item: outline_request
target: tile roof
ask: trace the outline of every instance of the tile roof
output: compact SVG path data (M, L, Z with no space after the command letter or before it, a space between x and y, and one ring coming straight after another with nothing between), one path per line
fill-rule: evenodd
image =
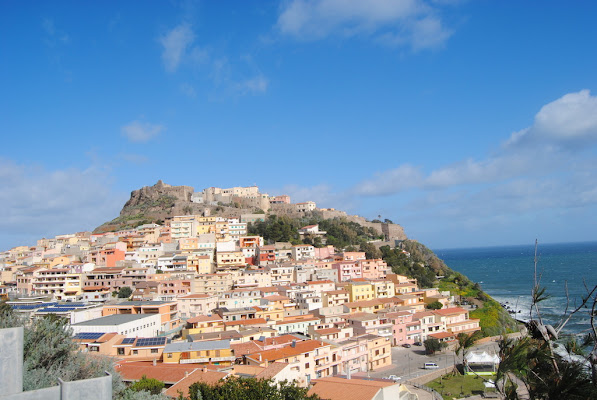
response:
M317 340L307 340L305 341L297 341L294 347L290 345L279 349L266 350L248 355L251 359L258 361L274 361L295 356L301 354L312 351L318 348L327 346L325 343Z
M179 381L192 372L198 367L196 366L180 366L180 364L160 364L153 366L151 362L136 362L134 363L123 363L116 366L116 371L119 372L124 381L136 381L141 379L144 375L148 378L153 378L158 379L168 384L172 384Z
M261 351L262 349L260 346L253 341L243 343L231 344L231 348L232 348L236 357L241 357L244 355L255 353Z
M288 363L276 362L272 363L270 363L266 368L255 376L258 379L269 379L274 377L283 370L289 365Z
M391 381L379 381L356 379L347 379L332 377L327 377L314 380L311 382L315 385L309 390L308 395L317 394L320 398L330 400L343 400L347 399L356 400L370 400L375 399L380 389L398 384Z
M180 391L186 399L189 395L189 387L196 382L203 382L211 385L215 385L221 380L227 377L229 373L214 371L206 371L201 369L197 369L166 390L165 394L170 397L178 398Z
M459 307L451 307L453 308L448 308L444 309L436 310L434 312L441 315L450 315L466 313L468 311L464 309Z

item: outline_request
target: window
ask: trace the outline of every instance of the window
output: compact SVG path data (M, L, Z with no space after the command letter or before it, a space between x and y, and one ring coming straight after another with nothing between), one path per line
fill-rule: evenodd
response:
M158 349L151 349L151 353L153 354L158 353Z
M117 354L119 355L123 355L125 354L124 349L125 348L117 348Z
M135 355L139 354L138 353L138 350L133 350L132 354L133 353Z

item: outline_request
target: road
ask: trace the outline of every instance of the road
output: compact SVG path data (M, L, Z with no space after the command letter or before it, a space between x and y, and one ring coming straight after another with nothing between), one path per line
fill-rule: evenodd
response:
M369 371L368 376L375 378L382 378L392 374L401 377L401 380L409 380L426 374L433 371L422 368L426 362L433 362L437 364L439 368L453 367L455 363L459 364L458 360L462 361L462 354L455 355L453 351L446 350L432 355L426 355L425 350L423 346L412 346L411 348L397 347L392 347L392 365L376 371ZM494 342L489 342L483 344L474 346L471 350L478 351L488 351L496 354L498 350L498 344Z

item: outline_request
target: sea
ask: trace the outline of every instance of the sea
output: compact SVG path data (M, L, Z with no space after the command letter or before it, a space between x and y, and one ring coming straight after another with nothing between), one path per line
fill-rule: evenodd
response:
M510 311L513 317L524 321L529 319L529 311L534 278L534 262L535 244L528 245L434 250L435 254L440 258L452 269L465 275L471 280L480 284L482 289ZM545 323L556 327L563 317L581 304L583 296L597 284L597 242L583 242L583 243L537 244L537 273L540 286L545 287L549 298L539 304L539 310ZM590 318L592 303L589 303L588 308L584 308L574 315L561 331L565 335L583 336L591 327ZM594 323L597 325L597 316Z

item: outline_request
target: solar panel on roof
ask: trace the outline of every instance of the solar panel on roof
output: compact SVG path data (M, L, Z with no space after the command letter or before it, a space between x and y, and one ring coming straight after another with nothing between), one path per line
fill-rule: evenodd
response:
M80 332L76 334L74 338L76 339L95 340L99 339L99 338L105 334L106 333L90 332Z
M122 344L130 344L134 343L134 342L136 338L124 338L121 343Z
M41 305L31 305L13 304L15 305L11 305L13 309L18 310L30 310L42 307Z
M66 308L75 307L81 307L85 305L82 303L68 303L66 304L55 304L55 307L61 307L59 308L68 307Z
M157 338L139 338L136 343L137 348L138 347L147 346L156 346L165 345L166 339L165 337L159 337Z

